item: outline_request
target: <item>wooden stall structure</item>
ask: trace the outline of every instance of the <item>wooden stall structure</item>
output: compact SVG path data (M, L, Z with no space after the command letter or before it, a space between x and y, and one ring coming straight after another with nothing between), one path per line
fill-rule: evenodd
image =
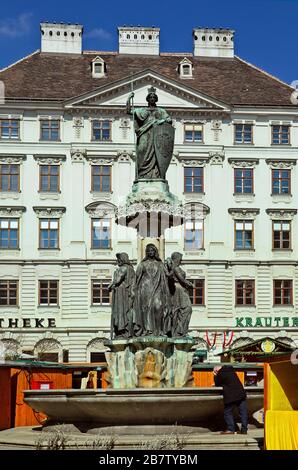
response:
M0 364L0 430L14 427L39 425L46 419L45 415L36 412L23 401L23 391L30 389L59 389L82 388L84 381L88 379L88 374L93 370L93 376L97 378L93 383L94 388L107 388L106 375L106 364L100 363L68 364L30 360L17 360L15 361L6 361Z
M290 345L269 337L266 337L259 339L240 346L232 348L228 350L224 350L222 353L218 354L222 362L244 362L265 363L291 353L293 351L294 347Z
M279 360L265 364L264 371L264 398L265 420L265 444L267 450L298 450L298 355L293 354L291 361L290 355Z
M71 388L72 384L72 370L63 364L42 362L38 361L8 361L0 364L0 392L1 396L0 405L0 430L13 427L39 425L45 419L44 415L34 412L23 400L23 391L29 389L48 389L52 388L59 389Z
M242 384L246 386L253 386L262 385L263 377L263 364L257 363L252 363L248 364L242 363L232 363L233 366ZM223 366L223 363L202 363L193 365L193 369L194 387L210 387L214 386L214 381L213 368L216 366Z

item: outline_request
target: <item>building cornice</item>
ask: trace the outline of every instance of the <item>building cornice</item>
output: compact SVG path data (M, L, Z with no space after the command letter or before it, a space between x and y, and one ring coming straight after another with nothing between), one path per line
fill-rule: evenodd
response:
M48 154L34 154L33 157L37 162L44 164L59 164L64 161L66 161L66 155Z
M117 207L113 204L109 202L105 201L96 201L89 204L85 207L86 212L88 213L90 217L97 218L101 218L105 217L109 218L114 216L117 212Z
M237 218L244 219L248 218L253 219L260 213L260 209L256 208L230 208L229 207L228 212L235 220Z
M21 216L22 213L26 212L26 207L22 206L0 206L0 216L10 216L17 217Z
M229 157L228 161L232 166L234 168L255 168L255 166L259 164L259 158L247 158L234 157L230 158Z
M59 206L55 207L39 206L33 206L33 211L40 217L54 217L58 218L62 216L66 211L66 207Z
M268 208L270 209L266 209L266 213L270 216L270 219L275 220L292 220L297 213L297 209L286 209Z
M273 169L291 169L296 165L297 161L297 159L290 158L286 159L280 158L269 158L265 160L267 164L268 165Z
M27 156L23 154L17 154L1 153L0 156L0 163L9 164L16 164L26 160L27 158Z

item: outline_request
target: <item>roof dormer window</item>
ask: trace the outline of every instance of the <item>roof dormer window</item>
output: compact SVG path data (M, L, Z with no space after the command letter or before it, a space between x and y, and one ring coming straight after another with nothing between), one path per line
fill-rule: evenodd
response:
M103 59L99 57L96 57L92 62L92 77L95 78L100 78L105 76L105 63Z
M180 62L179 66L179 70L180 78L193 78L193 67L192 63L189 59L185 58Z

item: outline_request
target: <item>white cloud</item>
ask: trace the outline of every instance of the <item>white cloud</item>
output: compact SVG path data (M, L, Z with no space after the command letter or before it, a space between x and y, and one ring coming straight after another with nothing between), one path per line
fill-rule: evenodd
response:
M14 38L23 36L29 33L31 28L31 21L32 13L24 13L15 18L9 18L0 20L0 37Z
M111 33L110 33L102 28L95 28L86 33L85 36L87 38L98 38L102 39L107 40L111 39Z

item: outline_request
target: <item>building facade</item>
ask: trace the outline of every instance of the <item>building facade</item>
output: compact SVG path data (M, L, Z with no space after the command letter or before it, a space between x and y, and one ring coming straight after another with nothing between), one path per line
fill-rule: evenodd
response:
M298 216L298 173L297 169L298 141L298 108L291 101L291 87L234 55L234 32L230 30L198 29L193 30L194 53L160 53L158 28L119 28L119 52L82 51L83 28L79 25L41 23L41 49L2 70L0 76L4 97L0 105L0 340L8 352L33 352L40 357L60 361L95 361L100 359L110 327L110 300L107 288L115 267L115 253L125 251L137 264L139 242L134 229L118 226L107 208L121 206L130 190L135 176L135 137L132 119L126 113L126 101L133 88L135 106L145 106L148 87L155 86L159 99L158 105L167 109L172 118L175 129L174 155L167 176L171 191L185 203L200 206L200 215L185 221L182 226L168 229L165 236L165 256L177 251L184 253L184 268L196 287L191 294L194 306L189 332L197 341L197 348L207 350L210 358L225 347L267 336L298 346Z

